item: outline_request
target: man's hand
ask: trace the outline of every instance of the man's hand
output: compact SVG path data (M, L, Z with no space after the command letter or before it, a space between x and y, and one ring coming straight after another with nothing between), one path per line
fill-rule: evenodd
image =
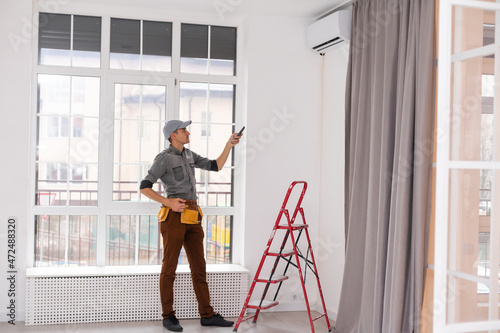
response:
M166 206L170 207L173 211L178 212L182 212L185 208L185 204L186 200L178 198L170 198L172 199L167 199Z
M239 143L240 139L243 135L237 136L238 132L237 134L236 132L231 135L224 148L221 154L216 160L218 168L218 170L221 170L226 162L230 152L232 148L233 147Z
M233 133L230 138L228 142L228 144L231 148L232 147L238 144L240 140L240 138L244 135L242 134L239 136L236 135L239 133Z

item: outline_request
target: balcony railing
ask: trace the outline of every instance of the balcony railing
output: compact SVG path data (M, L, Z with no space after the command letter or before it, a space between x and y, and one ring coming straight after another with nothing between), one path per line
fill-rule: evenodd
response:
M41 233L37 233L36 250L35 262L36 260L36 266L96 266L96 255L97 239L92 237L90 238L80 238L76 236L69 236L68 259L65 258L65 248L66 236L59 233L43 230L43 238ZM136 244L111 240L106 241L106 264L110 266L135 265L161 265L163 254L162 243L158 242L159 246L143 245L139 245L138 258L137 264L135 261L135 252ZM209 264L224 264L231 263L231 248L230 244L222 244L206 238L206 262ZM184 249L182 249L179 258L178 264L187 264L188 262ZM41 251L41 242L45 243Z
M96 264L96 224L88 232L91 236L73 235L69 230L68 221L60 215L38 215L37 220L35 259L37 266L91 266ZM136 243L135 236L125 241L120 236L124 232L129 236L135 234L135 226L124 231L120 230L121 224L113 225L109 224L107 228L107 235L114 233L120 235L119 239L106 239L106 265L142 265L161 264L162 256L161 241L158 229L147 235L147 242ZM94 181L79 181L70 184L81 183L86 189L68 189L56 188L40 190L37 194L37 204L43 206L66 206L67 202L66 197L74 198L67 203L71 206L97 206L97 191L89 188L98 184ZM231 263L231 236L220 239L220 233L231 235L232 221L226 226L219 225L216 218L209 221L208 217L204 217L205 230L218 230L212 235L207 232L205 243L207 263ZM200 195L215 195L217 207L227 207L231 202L231 192L205 191ZM124 191L114 191L121 195L128 195L137 194L139 191ZM188 263L183 250L179 258L179 263ZM49 180L44 183L56 185L61 182ZM230 183L211 183L208 185L230 185ZM135 250L138 246L138 259L135 263ZM148 215L150 222L153 218L156 225L156 217ZM132 182L122 182L129 187ZM92 201L87 199L95 197Z
M98 189L97 191L98 182L85 180L70 180L70 186L77 186L86 188L57 188L58 184L66 187L67 182L59 180L39 180L38 185L40 189L37 190L36 201L36 205L45 206L97 206L98 202ZM198 193L200 205L204 206L227 207L232 206L232 195L231 191L215 191L211 190L207 191L200 189ZM135 181L121 181L112 183L117 189L113 189L113 201L129 201L134 202L139 200L139 183ZM232 183L222 182L209 182L207 187L214 186L230 186ZM157 182L158 193L163 195L163 186L161 182ZM200 187L207 184L198 181L196 186ZM121 188L136 188L133 190Z

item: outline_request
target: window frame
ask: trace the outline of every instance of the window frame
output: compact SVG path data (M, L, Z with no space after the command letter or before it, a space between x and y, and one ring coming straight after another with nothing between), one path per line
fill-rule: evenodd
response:
M434 287L433 306L434 315L433 332L465 332L471 329L484 331L498 328L498 286L496 282L499 270L496 264L491 266L490 277L487 281L474 273L460 271L457 259L465 253L461 245L470 243L459 238L459 227L457 216L458 198L461 198L455 186L460 180L454 173L476 171L483 169L496 171L500 169L499 161L484 161L476 158L468 160L457 154L457 132L464 130L450 125L450 112L457 112L457 105L461 104L465 94L457 94L455 87L466 82L470 84L471 80L464 80L462 76L468 74L465 70L457 76L457 64L465 60L476 60L494 53L497 62L498 50L494 45L483 47L472 46L470 50L460 50L462 46L457 43L452 46L455 37L460 36L461 40L473 41L471 37L464 39L462 33L471 34L471 29L460 31L461 25L467 21L461 19L460 25L452 20L464 9L482 9L500 13L500 4L483 1L462 2L454 0L442 0L439 4L439 55L437 101L436 130L439 135L436 148L435 205L434 219L435 225ZM453 280L490 284L490 291L487 303L488 318L455 319L456 306L460 301L455 300L458 296L463 297L458 285ZM499 235L497 222L490 225L490 261L496 263L499 258ZM495 15L495 32L498 36L500 24L500 17ZM445 300L453 300L451 307L443 306L443 295L454 295L445 297ZM477 290L470 289L477 298ZM482 307L485 303L471 306ZM498 96L498 86L494 94ZM491 220L498 222L493 215ZM468 17L471 22L476 18ZM467 216L466 210L461 216ZM471 234L473 238L480 235ZM498 73L498 66L494 70ZM462 235L467 233L461 230ZM454 114L459 117L460 113Z
M156 215L159 205L154 202L113 202L112 192L113 180L113 144L103 144L109 137L113 143L113 130L107 134L105 130L113 129L113 95L109 95L109 91L114 91L114 83L118 80L122 83L128 82L154 85L159 83L167 85L167 103L171 103L171 107L167 106L167 119L177 119L179 112L179 81L186 81L217 84L232 84L236 87L234 108L233 131L242 126L246 117L243 105L244 96L243 79L239 73L243 73L241 55L236 63L236 75L190 74L180 73L180 31L181 23L191 23L187 14L182 17L170 17L167 11L159 11L137 17L115 13L104 12L99 8L87 8L84 13L80 6L68 5L64 11L56 10L49 13L101 17L101 66L97 68L64 66L38 65L38 38L33 38L31 106L30 126L32 134L30 138L29 194L28 203L29 211L27 225L27 267L33 268L35 263L35 248L34 239L35 215L97 215L97 250L96 267L105 267L105 252L106 222L109 215ZM98 206L37 206L34 199L36 195L36 158L37 98L37 78L38 74L51 74L100 77L101 81L100 86L99 145ZM151 72L144 70L122 70L110 68L110 26L111 18L135 19L145 21L163 21L172 23L172 72ZM243 149L241 154L234 153L234 167L242 167L239 171L234 173L232 179L239 186L233 186L233 207L204 207L204 215L232 215L235 222L231 233L237 239L232 242L232 264L241 264L243 260L243 236L244 224L236 222L243 220L244 206L244 179L246 158ZM242 55L242 28L240 19L223 21L225 22L201 20L193 23L218 26L231 26L237 28L237 54ZM37 18L39 13L48 11L35 4L34 14ZM121 266L119 271L127 271L127 266ZM207 156L212 159L218 156Z

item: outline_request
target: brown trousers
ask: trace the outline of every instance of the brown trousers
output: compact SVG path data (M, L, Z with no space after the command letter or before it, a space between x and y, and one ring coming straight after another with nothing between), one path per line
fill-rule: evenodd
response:
M160 277L160 294L162 306L162 315L164 319L176 314L173 308L174 296L174 292L173 287L176 274L175 274L181 249L183 245L189 262L191 273L193 286L198 303L198 309L201 317L210 318L215 314L213 309L210 304L210 300L208 284L206 278L206 262L204 256L203 240L204 234L201 223L195 224L184 224L180 222L180 213L170 211L166 220L160 223L160 229L163 240L163 256L162 267Z

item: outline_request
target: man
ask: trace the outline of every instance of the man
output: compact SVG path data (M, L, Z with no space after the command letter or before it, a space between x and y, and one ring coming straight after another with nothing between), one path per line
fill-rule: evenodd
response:
M182 332L183 329L176 317L173 308L174 295L173 288L178 259L182 246L184 246L190 267L193 285L198 303L201 325L229 327L235 323L226 320L211 307L208 285L206 278L206 264L204 256L203 243L204 234L201 224L202 213L197 204L196 184L194 167L212 171L220 171L226 162L232 147L239 143L240 136L236 137L236 133L232 134L219 157L215 161L201 156L184 147L189 141L190 132L186 129L192 121L171 120L164 125L163 131L171 146L157 155L147 175L141 182L141 193L149 198L162 204L159 216L164 252L160 277L160 293L162 306L163 326L171 331ZM166 197L159 194L152 189L153 184L160 178L166 189Z

